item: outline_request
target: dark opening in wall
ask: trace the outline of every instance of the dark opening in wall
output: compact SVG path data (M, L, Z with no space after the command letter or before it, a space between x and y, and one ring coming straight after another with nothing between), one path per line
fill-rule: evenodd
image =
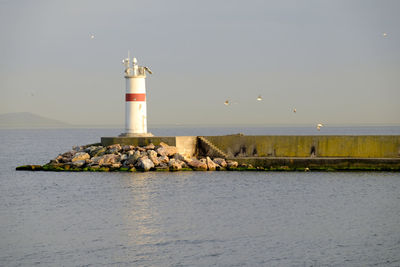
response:
M236 158L237 157L242 157L246 156L247 149L245 145L241 145L239 151L238 151L234 154Z
M311 148L310 155L311 157L315 157L316 155L316 151L315 146L312 146Z
M256 146L255 148L254 146L252 155L254 156L258 156Z

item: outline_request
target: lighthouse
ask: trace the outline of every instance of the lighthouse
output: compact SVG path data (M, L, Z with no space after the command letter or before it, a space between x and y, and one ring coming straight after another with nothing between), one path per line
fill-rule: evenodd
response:
M139 66L136 58L133 58L131 66L129 55L128 53L128 58L124 59L123 63L125 67L126 91L125 100L126 104L125 125L125 133L122 133L121 136L130 136L134 137L149 136L153 136L152 134L147 132L146 87L145 83L146 73L152 74L151 70L147 67Z

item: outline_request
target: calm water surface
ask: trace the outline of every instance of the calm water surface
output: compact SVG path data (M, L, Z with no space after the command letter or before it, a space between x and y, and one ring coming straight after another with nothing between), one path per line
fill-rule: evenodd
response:
M30 163L42 164L74 145L98 142L100 136L118 135L122 130L108 129L64 129L60 130L0 130L2 145L0 151L0 266L176 266L400 266L400 174L383 172L341 172L337 173L301 172L280 173L276 172L190 172L168 173L80 173L15 172L15 166ZM268 131L274 134L311 134L305 130L290 128L252 128L246 132L241 129L204 129L196 129L206 135L238 133L263 134ZM399 134L399 128L377 129L348 129L342 128L325 134L360 134L364 131L373 134ZM156 135L188 135L197 133L195 129L152 129Z

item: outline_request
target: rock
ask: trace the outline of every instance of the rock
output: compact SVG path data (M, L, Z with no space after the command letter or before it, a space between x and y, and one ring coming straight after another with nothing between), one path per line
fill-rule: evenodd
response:
M156 168L155 166L156 170L169 170L169 167L167 163L160 163Z
M145 170L143 171L148 171L152 168L154 168L154 163L148 158L139 158L135 166L140 169Z
M113 144L115 145L111 145L107 147L106 155L107 154L115 154L122 150L122 149L121 145L117 144Z
M92 158L92 165L111 165L117 163L119 163L120 156L113 154L108 154L101 156Z
M128 165L133 164L133 165L136 164L137 161L141 155L141 152L137 150L138 151L129 151L128 156L128 157L125 163Z
M122 148L123 151L125 152L134 150L135 146L129 145L124 145Z
M78 152L82 152L86 149L85 148L84 146L73 146L72 149L73 151Z
M181 167L184 168L189 168L188 164L186 162L182 161L181 162Z
M214 158L213 162L214 160L214 164L215 163L224 168L228 167L227 166L227 164L225 160L226 159L220 158Z
M63 157L62 156L60 160L57 160L61 163L66 163L71 162L72 158Z
M149 150L154 150L155 149L155 145L152 143L150 143L150 144L144 147L144 149Z
M188 161L188 165L192 168L196 170L207 170L207 163L203 161L195 159L192 159L189 163Z
M227 160L226 163L227 163L227 167L230 168L237 168L238 166L238 162L230 160Z
M173 156L173 158L174 158L187 163L187 162L191 161L191 158L183 155L179 153L175 153Z
M58 155L56 158L50 161L52 163L63 163L70 162L72 158L73 157L69 158L63 157L62 155Z
M78 152L76 151L73 150L66 152L62 154L60 155L65 158L72 159L72 157Z
M71 162L73 162L83 160L90 159L90 155L88 153L84 152L77 152L73 157L71 160Z
M128 159L128 155L126 154L122 154L120 157L120 161L124 161L124 160Z
M155 166L159 165L160 162L159 161L157 157L157 152L153 150L148 150L147 152L149 159L153 162Z
M79 168L84 166L86 163L86 161L84 160L76 160L78 161L73 161L72 164L72 166L77 167Z
M170 169L170 170L177 171L181 170L182 168L182 164L183 162L179 160L173 158L169 161L168 165Z
M90 152L89 153L91 157L95 157L104 155L107 149L104 147L99 146L97 149Z
M111 168L117 169L121 167L122 165L122 164L118 162L119 163L115 163L111 164Z
M159 145L159 147L169 147L169 145L163 142L160 142Z
M161 156L172 156L177 153L177 148L173 146L162 146L157 149L157 153Z
M95 150L96 151L104 147L100 146L90 146L86 148L85 147L84 152L90 153L88 154L93 154Z
M168 156L160 156L159 158L158 156L158 161L161 163L168 163L169 161L169 160Z
M207 157L206 160L207 165L208 169L208 170L213 171L215 171L217 167L221 167L217 164L213 162L215 161L212 161L210 157Z

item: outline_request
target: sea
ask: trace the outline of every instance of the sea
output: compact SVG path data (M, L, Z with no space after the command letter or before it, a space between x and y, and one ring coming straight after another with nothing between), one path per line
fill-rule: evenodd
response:
M129 173L41 172L15 171L16 166L27 164L44 164L61 153L70 150L72 146L99 142L101 136L117 136L123 129L80 129L0 129L0 266L400 266L400 172L171 172L165 173L145 172ZM241 133L251 135L400 135L400 126L323 127L320 132L311 127L176 127L150 128L153 134L162 136L185 135L216 135Z

